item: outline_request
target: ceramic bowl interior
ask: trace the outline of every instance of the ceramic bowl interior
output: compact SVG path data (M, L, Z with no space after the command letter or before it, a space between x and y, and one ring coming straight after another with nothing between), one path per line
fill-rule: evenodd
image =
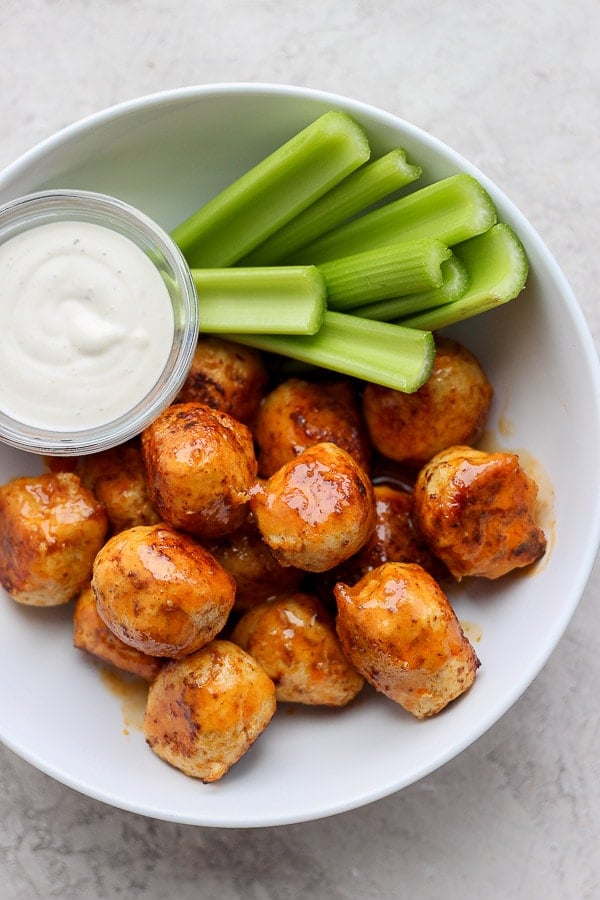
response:
M594 346L581 312L555 260L533 228L496 185L444 144L395 116L348 99L311 90L269 85L225 85L190 88L144 98L101 112L61 132L24 155L0 176L0 202L37 189L72 188L106 192L136 206L167 230L319 114L335 107L349 111L367 128L375 154L400 145L424 168L424 183L464 170L478 177L494 197L500 218L513 226L522 239L532 264L527 290L515 301L450 331L478 355L496 391L485 443L492 448L517 450L541 486L540 518L549 538L549 553L531 572L491 583L466 581L451 598L483 663L472 690L436 718L420 723L385 698L367 689L352 707L338 711L281 708L263 736L221 782L209 786L195 782L166 765L147 749L140 727L141 700L116 692L98 667L71 648L70 609L26 609L0 596L0 737L14 751L51 776L84 793L121 808L176 822L229 827L262 826L310 820L366 804L396 791L427 775L471 744L517 700L543 666L564 631L584 589L595 557L599 538L600 379ZM0 481L40 469L37 458L8 447L0 447Z

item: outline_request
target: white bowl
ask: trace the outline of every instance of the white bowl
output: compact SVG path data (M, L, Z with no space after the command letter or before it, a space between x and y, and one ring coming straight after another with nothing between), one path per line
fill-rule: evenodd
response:
M516 301L460 326L452 332L479 356L496 390L488 436L494 446L519 450L541 482L549 553L533 572L488 584L472 581L451 594L460 618L467 623L482 664L474 686L463 698L434 719L419 723L387 699L367 690L353 707L339 711L282 709L249 753L218 783L208 786L189 779L159 760L146 746L141 730L128 720L131 710L101 678L99 669L71 647L70 609L28 609L0 596L0 737L15 752L59 781L112 805L164 820L214 826L260 826L306 821L356 807L393 793L433 771L471 744L512 705L539 672L566 628L589 577L600 537L600 488L597 462L600 457L600 379L596 351L581 312L557 264L532 227L494 184L464 159L437 140L392 115L348 99L311 90L281 86L236 84L188 88L151 96L109 109L71 126L24 155L0 175L0 202L39 189L63 187L101 191L133 204L167 229L318 115L332 107L348 110L368 129L375 154L400 144L424 168L426 181L465 171L477 176L493 195L501 219L515 227L528 252L532 268L526 292ZM41 469L37 458L6 447L0 448L0 481Z

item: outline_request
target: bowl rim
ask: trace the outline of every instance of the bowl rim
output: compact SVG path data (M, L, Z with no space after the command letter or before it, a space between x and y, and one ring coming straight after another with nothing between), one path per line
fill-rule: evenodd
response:
M498 185L460 154L425 130L396 115L371 104L342 95L314 88L269 82L221 82L213 84L192 85L155 92L126 100L83 117L37 143L0 172L0 191L8 180L16 178L38 158L89 129L142 108L205 96L225 96L233 94L272 94L301 99L313 99L352 111L357 117L362 113L395 128L401 128L463 170L472 174L488 189L518 230L532 239L543 254L544 261L568 305L592 379L595 395L600 398L600 364L594 342L582 309L556 260L535 228L506 195ZM368 795L355 793L350 801L317 810L309 819L314 820L363 806L396 792L435 771L476 741L510 709L540 672L557 645L574 613L588 582L600 545L600 496L595 501L593 520L589 523L587 544L574 577L570 603L565 605L546 642L530 659L527 674L486 716L482 716L466 737L458 736L432 764L423 764L417 774L391 788L386 784L378 791L369 791ZM96 799L122 809L168 821L220 827L259 827L309 821L306 817L291 817L283 814L277 819L261 820L259 813L252 819L241 821L208 819L201 814L187 817L142 805L128 803L70 777L68 772L60 772L26 749L17 747L3 737L4 743L39 769L59 781Z

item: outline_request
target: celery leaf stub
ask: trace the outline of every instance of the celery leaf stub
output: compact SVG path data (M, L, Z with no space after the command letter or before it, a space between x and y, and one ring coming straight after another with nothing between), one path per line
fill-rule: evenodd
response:
M370 158L370 146L364 129L347 114L340 111L331 111L324 114L286 142L214 197L172 231L171 235L182 251L191 267L226 267L238 261Z

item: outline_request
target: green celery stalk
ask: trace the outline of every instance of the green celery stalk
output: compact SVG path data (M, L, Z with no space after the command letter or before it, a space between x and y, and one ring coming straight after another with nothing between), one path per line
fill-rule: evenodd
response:
M408 163L405 149L397 148L379 158L362 166L317 200L250 253L243 261L243 265L270 265L278 263L300 248L408 184L418 179L422 172L421 167Z
M370 150L366 133L348 114L338 111L331 111L321 116L240 177L173 230L171 235L192 267L226 267L238 261L368 159Z
M337 228L290 256L285 262L296 264L318 264L344 256L398 242L428 237L437 238L449 246L466 240L489 229L496 221L496 212L492 199L475 178L466 174L458 174L423 187Z
M469 282L469 277L465 265L453 254L441 263L443 282L441 286L404 296L400 296L371 303L352 309L353 314L367 318L382 321L394 321L413 313L436 307L456 300L463 296L467 289Z
M516 298L525 286L529 268L527 256L522 244L512 228L504 223L499 223L483 234L473 238L453 248L455 253L465 266L469 275L470 286L461 298L438 308L404 318L400 322L407 327L436 330L487 311Z
M271 267L204 269L191 269L198 296L200 323L200 331L210 333L248 332L313 335L320 327L326 310L326 288L324 280L316 267Z
M441 268L441 263L451 255L451 251L440 241L429 238L386 246L320 264L318 268L326 284L329 308L340 311L347 311L367 303L441 286L443 280Z
M410 329L397 325L364 319L348 314L326 311L320 331L311 336L228 334L229 339L261 350L278 354L303 362L408 393L416 391L431 374L435 353L433 337L430 332Z

